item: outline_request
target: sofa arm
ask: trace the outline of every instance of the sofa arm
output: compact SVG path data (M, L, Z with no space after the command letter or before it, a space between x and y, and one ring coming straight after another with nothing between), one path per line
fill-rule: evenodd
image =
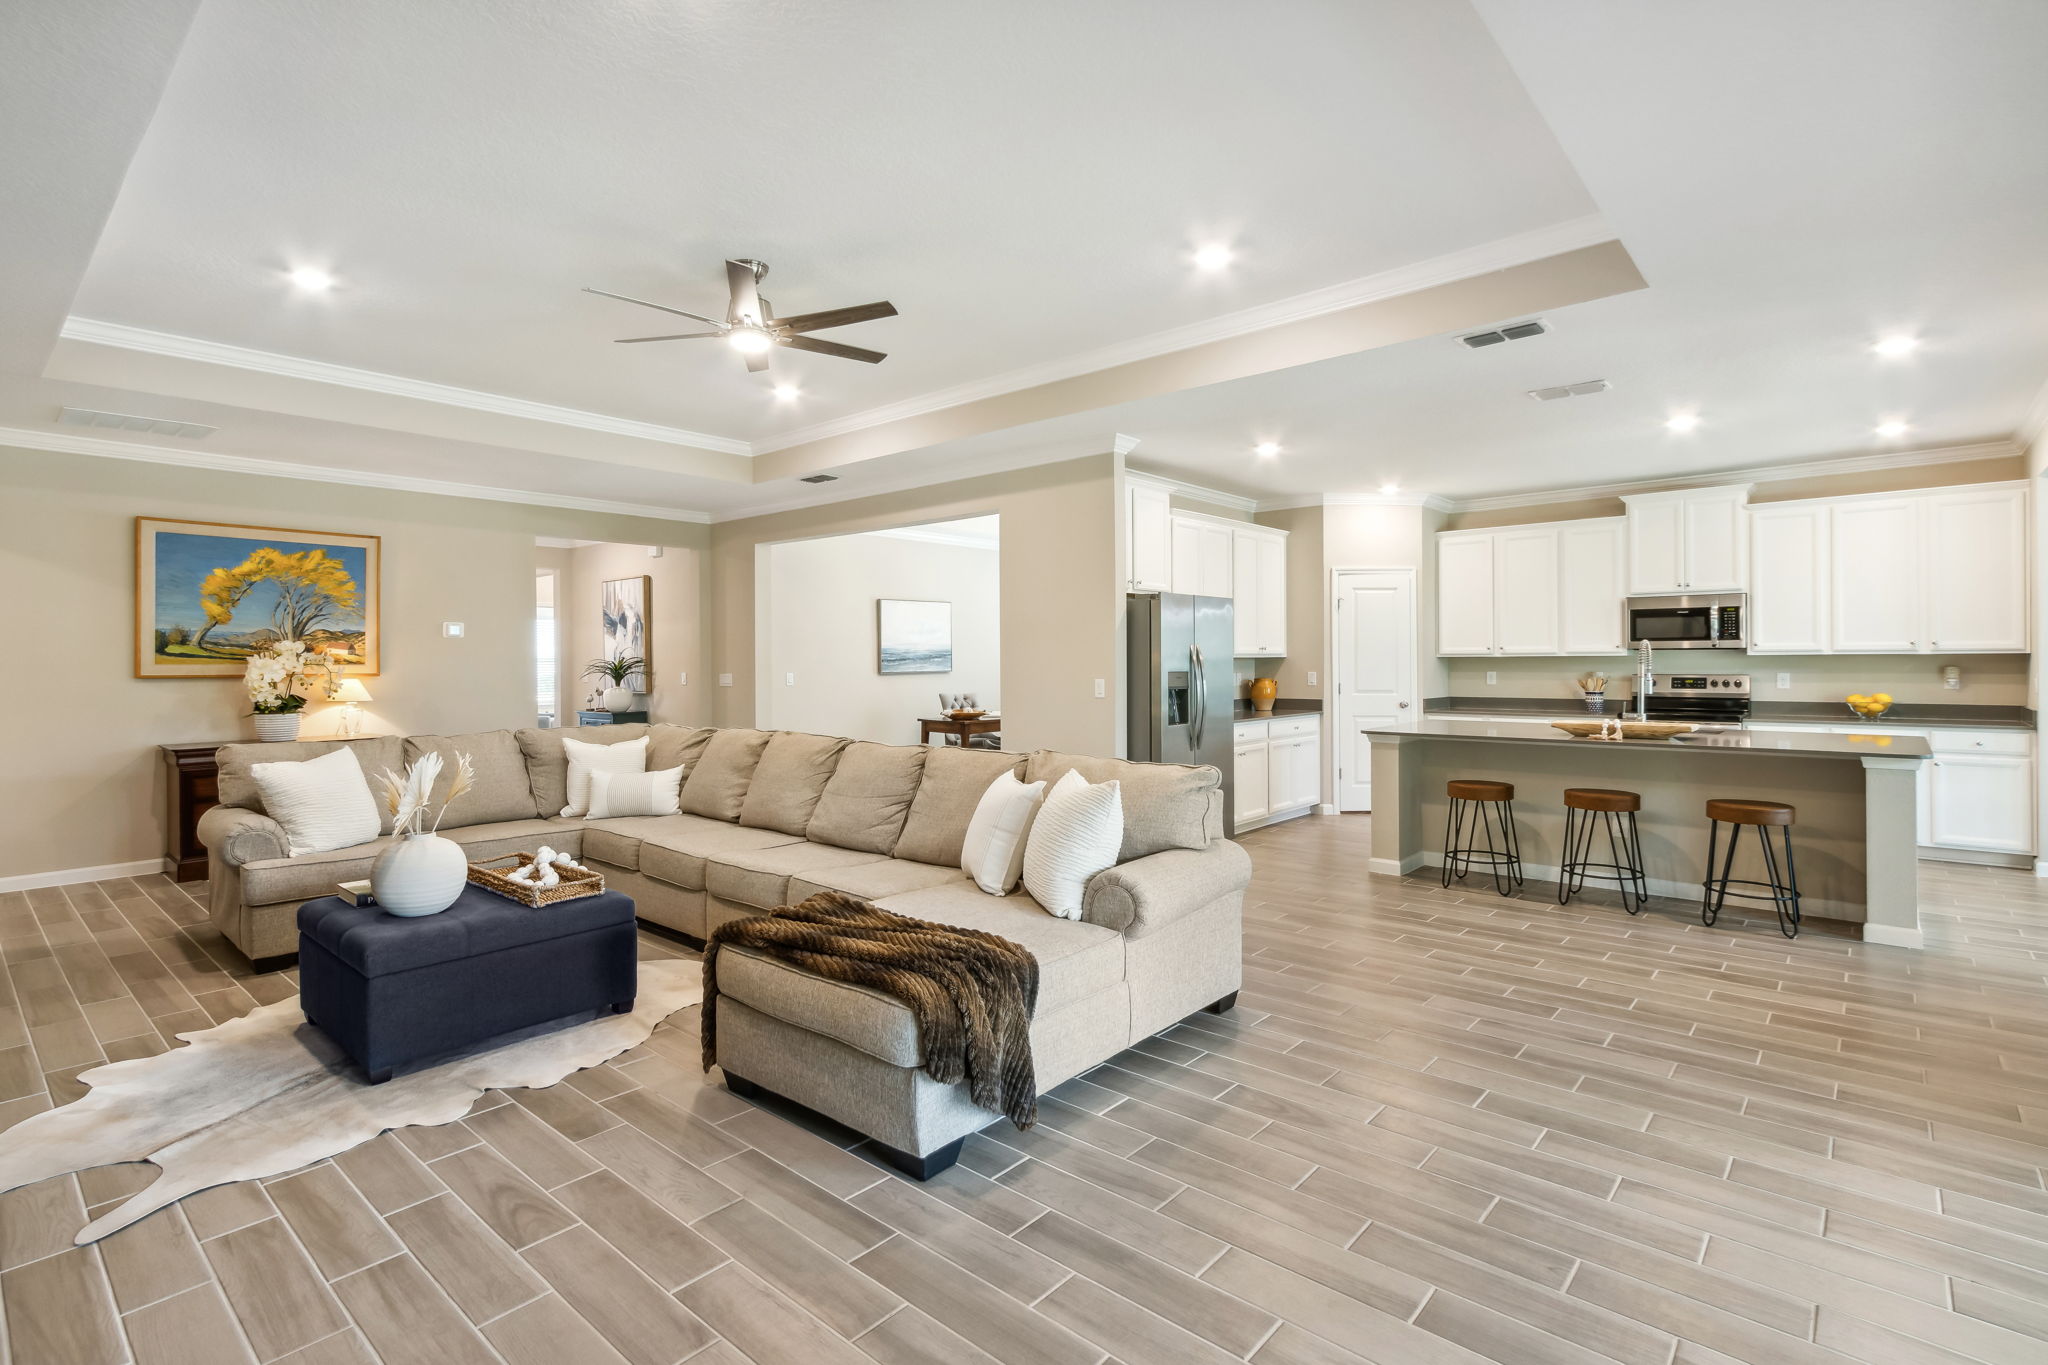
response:
M215 805L203 813L195 829L200 842L230 865L239 867L252 862L289 857L288 839L282 826L268 816L252 810Z
M1128 939L1142 937L1225 896L1241 892L1250 884L1252 860L1240 845L1220 839L1203 850L1173 849L1143 857L1101 872L1089 881L1083 898L1082 921L1120 930Z

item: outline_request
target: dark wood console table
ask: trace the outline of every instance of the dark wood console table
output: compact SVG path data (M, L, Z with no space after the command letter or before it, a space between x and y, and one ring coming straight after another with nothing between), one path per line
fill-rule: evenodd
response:
M218 802L218 790L215 754L221 743L160 745L167 780L165 832L165 855L170 874L176 882L203 881L207 875L207 855L195 832L200 816Z

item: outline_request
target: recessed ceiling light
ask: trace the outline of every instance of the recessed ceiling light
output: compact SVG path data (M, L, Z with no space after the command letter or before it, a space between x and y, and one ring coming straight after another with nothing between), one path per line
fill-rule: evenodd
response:
M1399 492L1399 487L1398 483L1389 481L1381 485L1379 491L1382 496L1390 496Z
M1276 456L1280 453L1281 447L1275 442L1261 442L1254 447L1254 451L1258 456L1268 458Z
M1199 247L1193 252L1192 261L1197 269L1207 272L1219 271L1230 265L1234 259L1235 253L1229 245L1222 243L1210 243Z
M786 402L795 400L802 392L795 384L783 383L774 386L773 395L777 400Z
M747 326L737 326L729 332L727 338L731 347L742 354L751 355L763 354L772 348L774 342L766 332L758 328Z
M287 277L294 286L302 291L318 293L331 290L336 282L333 276L326 270L312 266L302 266L291 270Z
M1910 429L1909 424L1901 420L1891 419L1882 422L1875 427L1875 434L1881 438L1894 439L1905 436Z
M1872 347L1873 352L1884 358L1901 358L1914 352L1921 343L1917 337L1907 334L1896 334L1879 339Z
M1686 412L1674 414L1665 421L1665 428L1674 433L1682 434L1692 432L1700 426L1701 418L1695 413Z

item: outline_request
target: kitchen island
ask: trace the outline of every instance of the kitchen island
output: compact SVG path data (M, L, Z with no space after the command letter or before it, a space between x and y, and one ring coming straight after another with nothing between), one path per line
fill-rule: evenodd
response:
M1364 731L1370 742L1374 800L1371 839L1372 870L1398 874L1441 864L1449 779L1476 778L1512 782L1526 876L1555 880L1563 829L1562 791L1569 786L1633 790L1643 797L1639 823L1644 862L1653 894L1699 900L1709 829L1703 807L1710 798L1741 798L1783 802L1797 809L1792 835L1804 915L1859 923L1868 942L1921 947L1917 896L1916 773L1931 753L1919 737L1735 730L1699 732L1686 739L1605 741L1575 738L1547 723L1427 719ZM1762 875L1744 868L1756 849L1746 839L1736 875Z

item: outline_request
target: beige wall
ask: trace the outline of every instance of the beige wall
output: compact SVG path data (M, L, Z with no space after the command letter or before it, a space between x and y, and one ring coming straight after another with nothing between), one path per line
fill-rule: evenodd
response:
M1782 479L1755 484L1749 495L1754 504L2013 480L2028 477L2027 460L2018 454L1984 459L1909 466L1847 474L1832 474L1800 479ZM1469 529L1623 515L1626 508L1618 496L1450 514L1442 529ZM1743 482L1739 477L1729 476L1703 476L1690 486L1707 487Z
M1655 669L1664 673L1745 673L1751 675L1756 702L1837 701L1852 693L1886 691L1901 703L2018 706L2027 704L2029 656L2013 654L1973 655L1837 655L1803 656L1751 655L1740 651L1657 651ZM1578 697L1577 676L1596 670L1610 675L1610 701L1631 695L1632 656L1522 658L1493 656L1449 659L1449 696L1504 699ZM1954 692L1943 689L1940 670L1951 663L1962 670L1962 687ZM1781 690L1774 685L1779 672L1791 673L1792 687ZM1485 683L1488 671L1498 678L1492 686Z
M1313 507L1259 513L1254 519L1259 524L1287 531L1287 655L1283 658L1240 662L1240 668L1255 663L1254 676L1276 678L1280 696L1292 699L1321 699L1326 693L1327 646L1325 620L1326 573L1323 546L1323 508ZM1308 682L1310 672L1316 675L1315 685Z
M0 794L0 879L136 862L161 853L163 790L158 744L246 738L246 697L231 679L135 679L132 654L135 602L132 518L143 515L382 536L382 674L364 681L372 694L365 730L455 733L533 723L532 627L537 534L666 543L671 556L697 558L710 537L700 525L0 448L0 628L18 651L0 686L0 726L9 773ZM334 709L318 702L307 709L306 735L332 733ZM441 636L443 620L464 622L462 639Z
M919 718L937 714L939 692L972 692L985 710L1001 708L1000 581L998 548L951 545L876 535L853 535L770 545L764 593L769 624L764 643L763 725L898 744L915 742ZM878 598L942 600L952 603L954 667L950 673L882 675L878 670Z
M715 603L707 673L730 673L734 685L717 689L716 716L720 724L752 724L755 714L757 549L766 544L992 514L1001 516L1001 663L1005 748L1049 747L1107 755L1117 752L1122 598L1117 576L1116 457L1106 454L817 507L717 524L712 528L710 576ZM1094 697L1093 682L1103 679L1105 696Z
M690 724L707 723L711 712L710 682L699 667L704 646L704 565L701 553L664 548L661 557L649 557L646 544L600 543L567 551L569 570L563 582L565 605L561 611L564 708L572 713L601 681L581 676L585 665L603 656L602 583L609 579L649 576L649 660L654 670L643 703L651 721Z

